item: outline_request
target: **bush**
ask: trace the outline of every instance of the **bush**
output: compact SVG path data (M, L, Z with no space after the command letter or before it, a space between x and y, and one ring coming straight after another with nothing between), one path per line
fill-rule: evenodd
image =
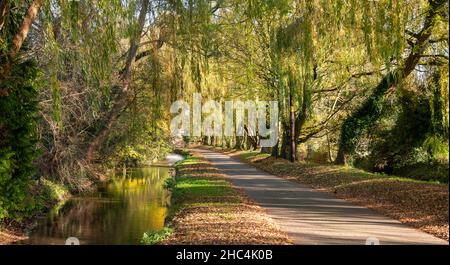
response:
M144 162L146 160L146 156L138 152L132 147L128 145L127 145L119 151L118 156L118 163L120 164L124 164L127 166L137 166Z
M423 163L418 163L397 168L394 169L393 173L400 176L405 177L426 181L436 181L442 183L449 183L449 164L447 164L436 162L429 163L421 162Z
M41 180L42 186L43 187L42 196L47 200L45 201L56 202L61 201L65 199L68 195L69 193L68 189L64 186L60 184L51 181L45 178Z
M36 144L36 128L37 104L36 100L37 94L34 83L38 73L34 62L26 62L19 65L14 65L12 73L12 77L6 81L2 82L1 86L9 91L7 96L0 96L0 139L0 218L6 217L15 219L19 217L19 213L25 210L24 200L26 195L29 182L31 178L35 173L34 160L37 156Z
M163 187L168 190L171 191L175 188L176 184L176 179L174 177L170 177L166 179Z
M327 147L326 145L319 143L315 143L317 144L307 145L306 152L306 160L318 163L325 163L330 162Z
M164 229L158 231L152 232L145 232L141 240L141 244L149 245L153 245L161 243L162 241L173 233L173 229L166 227L162 228Z
M23 218L27 218L44 211L52 207L57 203L64 201L68 197L69 193L66 187L60 184L58 184L46 178L41 178L41 181L33 181L29 186L27 195L26 195L23 203L24 207L22 212L20 213L20 217L15 219L19 221Z

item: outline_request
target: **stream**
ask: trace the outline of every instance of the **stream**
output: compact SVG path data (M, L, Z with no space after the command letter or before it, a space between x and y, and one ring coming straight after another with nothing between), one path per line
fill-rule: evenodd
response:
M53 208L46 217L39 220L37 226L29 233L29 238L20 244L55 245L65 244L68 237L75 237L81 245L85 244L108 245L116 244L125 245L139 244L144 232L161 230L164 226L170 202L170 193L164 187L165 180L170 176L173 163L182 159L181 155L169 154L165 161L161 161L150 167L142 168L125 168L118 170L112 170L108 181L98 186L97 191L91 193L73 197L64 203Z

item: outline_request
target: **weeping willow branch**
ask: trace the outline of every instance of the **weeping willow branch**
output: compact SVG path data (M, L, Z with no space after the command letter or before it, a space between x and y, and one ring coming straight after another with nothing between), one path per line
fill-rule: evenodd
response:
M410 52L408 56L400 67L384 76L381 81L375 89L373 93L367 100L358 110L345 120L342 126L341 136L338 154L336 159L336 163L341 164L346 164L348 158L354 151L360 137L365 134L370 126L378 119L382 109L382 105L386 92L391 88L396 86L400 81L408 76L415 68L419 62L422 54L429 44L428 40L432 34L432 31L436 23L436 17L446 5L447 0L440 0L432 1L430 0L423 27L418 34L414 34L415 40L409 48Z
M129 104L128 93L130 84L133 64L135 63L137 52L142 34L141 34L144 28L145 20L149 7L149 0L142 0L142 5L138 20L138 31L131 39L124 71L121 74L122 84L119 85L120 89L114 100L113 106L106 116L105 124L99 131L89 145L87 149L85 160L87 163L91 162L101 146L107 138L113 126L116 122L121 112Z
M355 78L359 78L365 76L371 76L375 74L382 72L380 71L373 71L369 72L364 72L353 74L343 82L337 86L333 88L317 90L314 90L313 93L317 93L332 92L339 90L347 83L351 81L351 80Z

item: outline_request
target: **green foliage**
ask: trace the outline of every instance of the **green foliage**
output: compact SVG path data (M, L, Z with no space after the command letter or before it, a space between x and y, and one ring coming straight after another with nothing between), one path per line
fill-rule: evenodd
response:
M133 143L129 138L123 139L129 142L128 144L121 142L121 139L117 138L113 138L110 140L110 144L113 144L117 151L114 154L106 153L109 150L104 150L106 154L105 156L109 156L114 162L116 164L124 165L132 167L146 165L150 164L156 160L161 160L165 159L166 155L173 149L166 141L165 143L165 138L161 139L155 139L154 142L147 142L145 138L146 135L142 135L142 138L140 138L140 142ZM131 135L127 135L128 137Z
M425 181L444 183L449 183L449 163L443 163L434 161L432 162L417 162L413 164L408 164L394 169L393 174L404 177Z
M117 157L117 163L119 164L123 164L127 166L133 167L137 166L145 161L146 161L146 159L145 155L141 154L135 150L132 146L127 145L118 152Z
M155 245L161 243L164 239L168 237L173 233L173 229L171 228L165 227L161 230L152 232L145 232L141 240L141 244L148 245Z
M390 87L396 77L390 74L385 77L375 89L373 93L369 96L362 106L355 111L350 117L346 119L342 125L340 143L340 147L346 154L353 155L356 147L360 139L379 118L385 105L385 93Z
M366 169L380 171L397 175L410 177L422 180L436 180L442 182L448 182L448 147L449 149L448 139L442 125L444 121L442 114L437 115L436 113L443 113L443 108L441 104L436 104L436 97L441 98L440 93L435 93L435 86L430 82L418 88L421 91L430 93L418 93L414 90L402 89L394 106L390 111L390 117L393 118L391 127L384 128L387 123L380 124L379 128L372 126L373 129L370 134L372 140L368 148L370 152L368 157L357 159L357 166L362 166Z
M369 157L358 158L369 168L386 172L407 171L404 167L421 168L427 163L432 166L448 163L448 64L448 12L441 9L434 19L436 23L422 52L425 56L413 65L420 64L420 73L409 77L417 81L427 78L428 73L437 72L432 83L428 79L427 89L412 89L413 93L395 101L399 106L389 106L388 95L402 77L405 56L417 49L417 35L424 26L427 12L444 1L339 0L299 1L290 0L248 1L228 0L152 1L138 51L139 59L132 65L132 80L120 80L130 50L127 44L138 32L138 17L141 1L102 0L94 1L65 1L44 1L32 33L33 53L27 55L38 59L43 77L38 76L37 66L32 62L14 62L12 77L2 81L0 88L6 87L11 93L6 97L0 95L0 219L21 210L29 177L34 174L33 161L36 157L35 137L36 97L40 100L39 146L45 153L35 162L44 173L77 189L92 174L83 162L86 148L104 128L111 129L97 154L99 159L132 166L139 166L163 158L172 148L168 125L171 116L168 106L176 99L190 100L191 92L203 92L203 99L278 100L280 113L281 154L288 154L282 147L289 147L290 119L291 110L295 112L297 142L310 145L316 141L322 144L310 158L322 162L330 159L337 144L346 154L355 155L359 146L369 142ZM5 65L9 46L30 1L15 1L7 23L2 24L0 40L0 64ZM168 188L176 190L191 190L198 195L219 193L222 183L191 179L190 182L166 183ZM35 80L47 80L36 96L37 85ZM116 120L112 112L113 106L121 106ZM186 143L194 139L185 137ZM388 128L380 129L386 123Z
M9 93L8 96L0 96L0 175L0 218L8 217L11 218L16 218L20 212L24 210L24 199L26 195L29 181L32 175L36 173L33 161L37 157L36 140L36 132L37 104L36 99L37 93L35 81L38 73L35 62L30 61L13 66L12 75L10 78L2 82L2 87L7 88Z
M176 179L173 177L171 177L166 179L164 185L164 189L166 189L170 191L171 191L175 188L176 184Z
M23 209L17 216L15 219L19 221L24 218L28 218L47 210L52 207L56 204L63 204L64 200L68 198L70 193L69 194L68 188L61 184L53 181L48 178L43 177L38 181L32 181L28 186L27 193L23 201Z
M422 146L428 155L429 160L441 161L445 162L446 160L448 163L449 151L449 146L448 139L446 139L436 135L431 135L426 138L422 145Z
M41 195L43 197L44 201L51 202L58 202L63 201L66 197L67 199L69 192L67 188L63 185L50 180L48 178L44 178L42 179L41 180L41 184L43 188Z

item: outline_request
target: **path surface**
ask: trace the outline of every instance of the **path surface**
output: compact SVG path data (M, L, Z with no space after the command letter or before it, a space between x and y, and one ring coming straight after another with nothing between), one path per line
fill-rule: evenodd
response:
M271 175L246 164L233 159L226 155L208 150L195 149L201 153L216 167L222 170L232 181L234 185L243 189L248 195L253 200L266 210L269 216L288 234L295 244L366 244L366 239L376 237L381 244L448 244L448 242L402 224L398 221L381 215L367 208L354 205L348 202L335 198L331 195L323 192L318 192L299 184Z

